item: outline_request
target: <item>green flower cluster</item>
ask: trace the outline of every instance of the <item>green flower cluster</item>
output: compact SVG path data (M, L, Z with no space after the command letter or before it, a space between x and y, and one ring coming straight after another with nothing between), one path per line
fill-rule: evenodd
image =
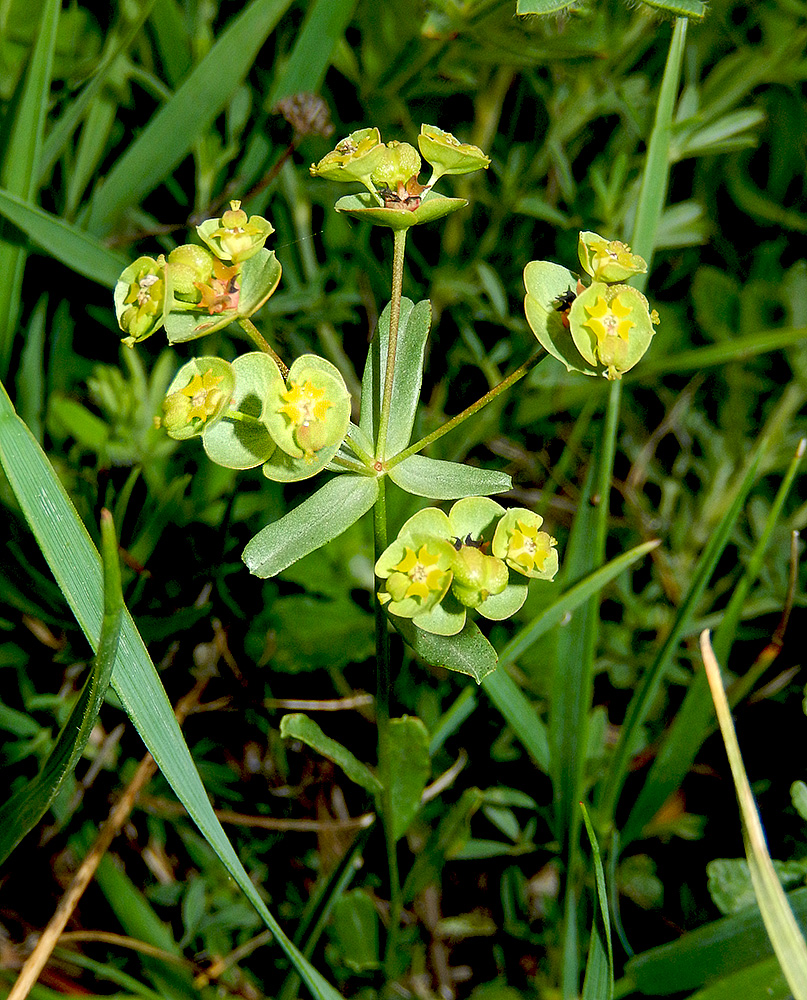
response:
M177 247L165 257L140 257L123 271L116 285L114 296L118 324L125 334L124 343L133 346L164 327L170 343L191 340L226 326L235 319L252 315L276 290L282 270L274 254L264 248L265 241L274 230L271 224L260 216L247 217L236 200L220 218L207 220L196 229L204 245L188 244Z
M392 615L410 619L423 631L447 636L458 634L465 624L468 607L490 620L504 620L518 611L526 599L529 579L552 580L559 569L555 538L541 529L542 517L524 508L505 509L491 498L471 497L456 501L448 515L435 506L422 509L404 524L397 538L379 557L375 568L376 576L385 581L378 597Z
M301 481L318 473L332 460L347 433L350 419L350 397L342 376L328 360L309 354L297 358L285 379L276 362L266 353L252 352L239 356L231 363L215 357L197 357L183 366L172 382L163 403L163 425L170 436L180 440L200 436L206 452L213 462L231 469L247 469L261 465L268 479L281 482Z
M564 267L547 261L531 261L524 269L526 317L538 341L548 352L566 365L567 369L616 380L636 364L648 349L658 320L655 310L651 311L645 296L636 289L621 282L632 276L646 272L646 262L620 241L608 241L593 232L580 232L578 251L581 266L591 280L587 286Z
M489 166L491 160L476 146L461 142L452 135L433 126L423 124L417 141L420 152L408 143L395 141L383 143L378 129L373 127L355 131L340 141L334 149L309 169L312 175L340 182L358 182L364 184L369 193L341 198L336 204L336 209L377 224L398 230L440 218L468 204L464 199L446 197L432 192L433 185L445 174L464 174ZM423 157L432 167L432 175L424 186L418 182Z

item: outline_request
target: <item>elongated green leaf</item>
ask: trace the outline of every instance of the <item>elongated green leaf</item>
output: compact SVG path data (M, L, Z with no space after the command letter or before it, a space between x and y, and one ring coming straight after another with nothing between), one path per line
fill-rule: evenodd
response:
M607 950L603 945L596 924L593 930L589 950L582 1000L612 1000L614 992L614 977L613 954L607 891L599 844L585 804L581 802L580 807L582 811L586 832L592 852L599 910L606 942Z
M342 37L358 0L318 0L308 4L308 14L296 41L287 65L282 75L277 77L269 95L268 103L271 108L282 98L300 93L319 93L335 47Z
M98 865L95 878L108 903L127 935L137 940L145 942L178 959L182 956L182 951L175 939L169 926L160 919L143 893L134 884L122 868L106 854ZM165 1000L191 1000L193 993L193 982L191 974L186 967L159 957L143 956L144 967L154 986Z
M65 150L73 134L91 107L97 95L107 83L110 71L119 55L124 52L138 35L157 0L135 0L120 11L127 19L122 32L115 26L105 42L105 52L94 73L76 97L72 99L59 119L50 129L37 164L37 183L41 185ZM132 11L136 11L135 17L131 17Z
M682 372L695 371L708 367L720 366L735 361L741 362L758 355L800 344L807 339L807 326L766 331L735 337L719 343L660 357L650 357L642 362L641 369L637 374L627 373L626 380L640 377L644 379L671 371Z
M433 831L426 844L417 854L414 863L407 876L403 889L404 903L412 900L430 884L438 883L443 865L448 858L456 856L467 843L470 838L470 819L484 801L484 793L474 787L465 790L459 799L441 819L438 828Z
M736 971L706 986L690 996L689 1000L760 1000L792 1000L792 994L779 964L775 958L769 958Z
M706 3L701 0L642 0L649 6L661 10L674 15L680 18L689 18L697 20L702 20L705 16L707 9Z
M49 0L43 7L37 36L5 147L0 168L0 185L25 202L32 201L37 190L36 173L49 105L50 88L57 30L61 6L60 0ZM0 273L3 277L0 283L0 378L5 378L9 366L20 308L20 298L26 258L26 249L8 241L10 227L0 224Z
M326 735L315 721L302 713L295 713L282 716L280 724L280 737L299 740L339 766L348 778L372 794L379 794L382 789L382 784L376 776L344 746Z
M108 686L117 652L123 606L117 541L111 516L104 510L101 523L104 566L104 609L97 655L77 701L60 733L52 750L40 772L0 808L0 864L4 861L16 846L44 815L66 778L74 771L94 726Z
M516 7L516 13L519 15L533 15L556 14L568 9L574 5L574 0L517 0Z
M500 664L506 665L514 662L533 644L548 631L557 626L575 609L589 597L597 593L612 580L660 544L659 540L652 540L641 544L615 558L590 574L563 593L511 639L502 650L500 656Z
M550 754L548 734L546 726L531 703L504 669L500 669L483 679L482 687L543 773L550 774Z
M389 426L384 457L390 458L407 447L410 439L420 395L426 342L431 324L431 306L427 299L415 304L404 296L401 301ZM379 415L374 410L384 393L389 338L390 308L388 303L381 315L365 368L362 381L362 399L359 425L365 436L375 441Z
M468 496L488 496L512 489L512 478L504 473L426 457L421 455L413 455L388 470L389 478L402 489L414 495L440 500L458 499Z
M775 953L796 1000L807 1000L807 943L797 924L770 858L761 822L744 766L718 664L710 645L708 631L703 631L700 641L701 652L731 770L740 809L745 847L751 878L762 918Z
M118 649L111 682L123 706L164 775L194 821L273 934L275 938L317 1000L338 1000L338 994L293 946L269 910L241 864L214 813L175 718L168 698L129 613L124 612ZM16 414L4 388L0 385L0 463L57 582L92 647L97 650L102 618L102 576L100 559L67 494L35 439Z
M642 993L654 996L688 991L764 959L773 953L772 945L766 933L760 912L755 906L698 928L669 943L635 956L628 962L625 971L628 979L634 982ZM807 888L800 888L786 896L801 927L807 927Z
M622 841L625 845L638 834L675 790L681 785L714 721L713 705L707 695L708 682L704 672L695 676L684 700L663 740L623 830ZM802 441L776 494L764 528L741 579L735 588L715 635L714 647L725 660L730 650L746 596L761 569L765 554L804 453L804 441ZM745 695L752 680L744 678L732 696L738 700Z
M562 842L568 841L571 853L579 851L578 829L581 821L578 804L582 796L582 785L588 748L588 730L593 692L595 652L599 629L599 600L596 594L586 600L564 628L558 631L552 677L551 709L549 723L551 777L553 781L557 835ZM563 578L578 580L601 567L604 562L621 390L619 380L609 385L608 406L596 458L589 471L563 559ZM568 981L580 983L576 968L565 974ZM570 931L576 918L566 911L564 918ZM598 505L591 504L588 499L595 491L602 499ZM578 953L570 947L567 953L570 959Z
M497 657L495 650L473 621L467 620L461 631L454 636L443 636L424 631L416 627L411 620L390 616L390 622L417 654L428 663L468 675L478 682L496 669Z
M378 483L375 478L344 474L332 480L292 511L260 531L245 547L242 557L250 572L262 578L271 577L339 535L354 523L373 506L378 496Z
M223 109L251 67L259 50L290 4L291 0L253 0L230 24L172 97L153 117L147 126L116 163L92 200L88 229L99 236L106 235L126 208L137 204L187 156L196 140L205 133Z
M0 215L10 220L34 243L73 270L109 288L113 288L121 272L129 262L122 256L108 249L92 236L40 208L28 204L8 191L0 189Z
M397 842L406 832L418 811L423 793L430 776L429 739L427 730L420 719L409 715L389 720L386 736L387 740L383 742L379 767L382 782L388 797L393 839Z
M692 575L692 580L669 634L652 665L648 668L632 698L620 734L620 738L603 789L602 807L607 815L612 815L628 771L631 748L658 692L663 679L728 540L748 494L754 483L758 466L764 450L764 439L741 483L731 504L701 555ZM639 819L652 816L665 800L657 801L657 787L646 782L622 834L621 840L624 845L640 833ZM693 701L690 708L694 712L699 712Z
M631 242L634 252L643 257L649 266L647 272L632 279L629 283L643 291L646 286L656 245L656 235L667 195L669 179L671 131L674 109L679 87L688 20L684 17L675 22L657 104L654 124L650 135Z

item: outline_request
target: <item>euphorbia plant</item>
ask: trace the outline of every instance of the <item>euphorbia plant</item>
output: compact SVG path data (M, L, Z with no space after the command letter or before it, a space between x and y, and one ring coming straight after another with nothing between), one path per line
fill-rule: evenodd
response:
M489 497L512 488L507 474L429 458L421 452L524 377L548 352L574 370L615 379L634 365L648 347L655 319L641 293L623 282L646 267L624 244L582 232L578 256L587 281L551 262L532 262L525 268L527 318L542 348L473 405L419 441L410 442L420 395L424 355L431 321L430 302L412 302L402 295L406 232L411 226L430 223L466 206L466 200L435 193L434 184L445 174L465 174L490 165L482 150L432 126L423 125L416 147L404 142L384 143L375 127L354 131L310 170L326 180L363 184L367 191L339 198L335 210L393 230L392 289L364 368L358 424L350 422L351 400L340 372L327 360L308 353L286 364L250 320L277 287L282 267L263 244L274 229L266 219L247 215L235 201L222 217L197 227L204 246L189 243L156 260L143 256L122 273L115 295L118 319L130 346L164 326L170 342L187 341L236 322L258 348L229 362L215 357L198 357L181 367L165 396L162 424L177 439L200 437L210 460L235 470L261 466L266 477L282 483L307 479L324 471L336 474L302 504L258 533L246 547L243 558L253 575L270 578L340 534L371 509L374 513L376 593L378 768L374 775L308 720L290 716L281 729L329 754L375 797L384 821L390 869L390 916L386 958L391 971L402 900L395 845L415 816L429 773L428 734L419 719L390 717L390 623L425 660L481 679L496 668L497 654L472 618L502 621L516 613L525 601L530 580L552 581L559 565L556 543L533 510L505 507ZM388 478L404 491L436 501L456 500L448 512L433 506L418 511L392 540L388 537L385 482ZM426 184L419 182L423 157L433 171Z

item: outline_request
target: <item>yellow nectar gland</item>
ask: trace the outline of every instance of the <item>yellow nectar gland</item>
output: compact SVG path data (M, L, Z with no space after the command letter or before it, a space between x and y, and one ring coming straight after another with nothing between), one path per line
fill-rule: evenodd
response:
M189 397L192 405L187 417L188 422L195 418L205 422L216 410L221 403L222 393L217 387L224 377L223 375L215 376L211 368L202 375L197 373L188 385L179 392Z
M438 565L439 555L431 556L425 543L418 553L408 547L404 548L405 555L401 562L393 568L409 577L410 583L402 599L416 597L425 601L431 592L440 591L446 573Z
M590 318L582 324L593 332L600 343L611 337L617 336L623 340L628 341L630 329L636 324L629 318L632 308L623 304L618 297L614 298L609 305L603 296L598 296L595 306L584 306Z
M323 421L332 403L325 396L325 389L316 387L306 380L302 385L292 382L289 389L279 394L286 402L279 408L279 412L284 413L295 427L307 426L313 421Z
M527 571L542 571L547 558L551 550L551 538L546 532L540 531L537 526L526 524L521 521L517 521L517 528L512 533L508 542L507 557L510 561L522 567Z

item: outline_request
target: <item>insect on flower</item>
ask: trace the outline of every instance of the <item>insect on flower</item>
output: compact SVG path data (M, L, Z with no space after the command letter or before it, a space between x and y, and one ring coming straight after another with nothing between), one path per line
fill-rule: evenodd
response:
M483 552L489 544L482 539L476 540L473 539L470 533L468 533L464 540L458 536L453 537L451 541L455 550L460 552L463 547L469 547L477 549Z
M572 305L582 289L581 283L578 280L578 286L576 291L570 287L564 292L557 296L552 303L555 311L561 314L561 319L564 327L568 328L569 324L568 315Z

